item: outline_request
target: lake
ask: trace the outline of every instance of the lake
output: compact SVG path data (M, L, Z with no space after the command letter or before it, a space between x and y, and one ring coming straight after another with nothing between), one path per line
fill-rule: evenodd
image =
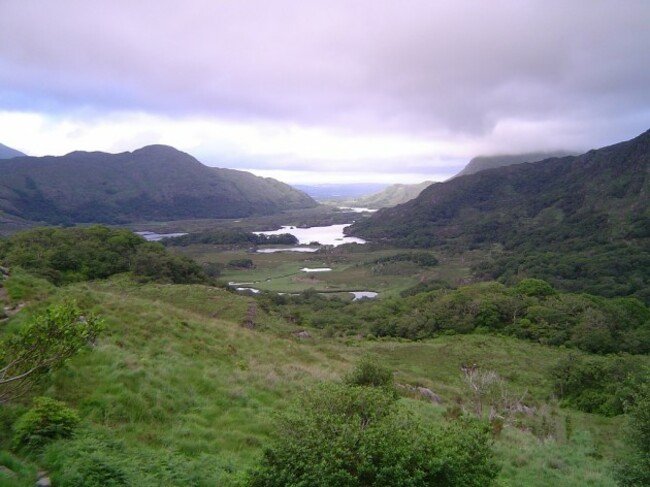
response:
M180 236L187 235L187 233L171 233L161 234L153 232L147 231L138 231L133 233L140 235L148 241L159 241L165 238L177 237Z
M344 211L351 211L357 213L365 213L363 212L372 213L376 212L379 210L363 207L349 207L342 206L337 208Z
M340 224L336 225L331 225L327 226L302 228L289 226L282 226L279 230L258 232L252 233L267 235L276 235L289 233L295 236L301 245L306 245L312 242L318 242L322 245L328 245L337 246L346 243L352 243L365 244L365 240L358 238L345 236L343 232L346 227L351 226L348 224Z

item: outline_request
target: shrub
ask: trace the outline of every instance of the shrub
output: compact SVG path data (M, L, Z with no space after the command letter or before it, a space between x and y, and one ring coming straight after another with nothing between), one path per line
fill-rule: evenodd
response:
M620 485L624 487L640 487L650 485L650 386L647 381L635 395L631 404L626 431L626 447L617 472Z
M8 402L26 392L40 376L62 365L66 359L75 354L86 345L93 342L103 327L103 321L92 315L84 317L73 303L49 306L43 314L35 317L17 333L0 342L0 403Z
M31 450L40 448L49 442L61 438L71 437L80 419L75 411L69 408L63 403L47 397L40 397L35 399L33 407L18 419L14 427L15 434L13 441L15 447L24 447Z
M368 357L365 357L360 360L352 371L344 378L344 382L349 385L356 386L365 386L385 388L392 391L395 391L394 383L393 372L388 368L379 364L375 361Z
M266 450L261 464L248 480L248 487L355 487L365 485L380 487L422 487L427 486L484 487L492 484L499 470L491 452L488 425L473 421L456 422L441 426L425 425L398 407L395 398L380 388L328 384L317 388L304 396L295 409L282 417L278 427L278 440Z
M248 268L246 269L254 268L254 262L250 259L235 259L228 262L228 267L235 268Z

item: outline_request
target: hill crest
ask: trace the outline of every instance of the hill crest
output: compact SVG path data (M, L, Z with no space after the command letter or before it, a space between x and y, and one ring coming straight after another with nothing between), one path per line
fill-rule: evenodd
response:
M203 218L236 218L316 206L316 202L305 194L279 181L263 179L243 171L221 169L205 166L192 156L169 146L154 145L128 152L114 154L76 151L64 156L24 157L0 161L0 171L4 174L0 186L0 209L7 214L33 221L52 223L123 223L140 221Z

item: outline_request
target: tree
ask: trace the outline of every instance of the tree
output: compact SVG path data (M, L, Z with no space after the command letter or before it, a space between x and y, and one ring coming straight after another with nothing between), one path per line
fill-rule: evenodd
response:
M464 420L449 423L443 426L423 423L400 407L395 397L382 387L355 386L340 384L326 384L313 390L302 397L294 409L280 418L276 443L266 450L260 466L249 478L248 487L356 487L361 486L388 487L414 487L435 486L475 487L492 485L499 469L493 458L487 424L473 420Z
M628 423L626 431L626 446L622 460L618 469L619 484L624 487L640 487L650 485L650 386L647 381L635 396L629 411Z
M95 340L98 333L103 328L103 320L91 315L85 317L73 303L49 306L43 314L35 317L16 334L5 339L0 345L0 403L7 402L23 394L44 374L60 366L70 357L78 352L81 348Z

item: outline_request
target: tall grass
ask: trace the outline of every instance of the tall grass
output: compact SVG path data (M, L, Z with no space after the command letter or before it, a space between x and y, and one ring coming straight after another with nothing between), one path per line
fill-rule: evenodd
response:
M202 286L134 285L121 277L106 281L79 284L61 289L44 302L27 308L12 320L19 323L37 307L63 299L75 299L81 307L103 316L107 326L95 347L74 357L51 377L40 392L64 401L78 410L85 424L74 439L54 442L35 461L52 472L56 485L235 485L255 463L272 433L275 415L310 386L323 381L341 379L362 355L371 354L394 370L397 383L428 387L444 399L443 405L433 405L416 396L401 400L417 413L441 419L453 405L472 400L459 368L462 363L474 363L496 372L531 405L552 408L552 394L546 371L567 352L509 338L476 335L450 336L423 342L357 340L353 338L328 338L311 329L312 338L300 339L291 334L296 328L258 309L255 316L256 330L240 325L255 302L249 297L238 296L221 289ZM494 443L503 464L502 485L612 485L607 466L616 444L603 439L616 430L617 421L555 410L548 417L554 421L553 434L545 436L515 427L506 428ZM562 425L567 414L572 416L575 433L568 439ZM0 434L0 448L7 443Z

